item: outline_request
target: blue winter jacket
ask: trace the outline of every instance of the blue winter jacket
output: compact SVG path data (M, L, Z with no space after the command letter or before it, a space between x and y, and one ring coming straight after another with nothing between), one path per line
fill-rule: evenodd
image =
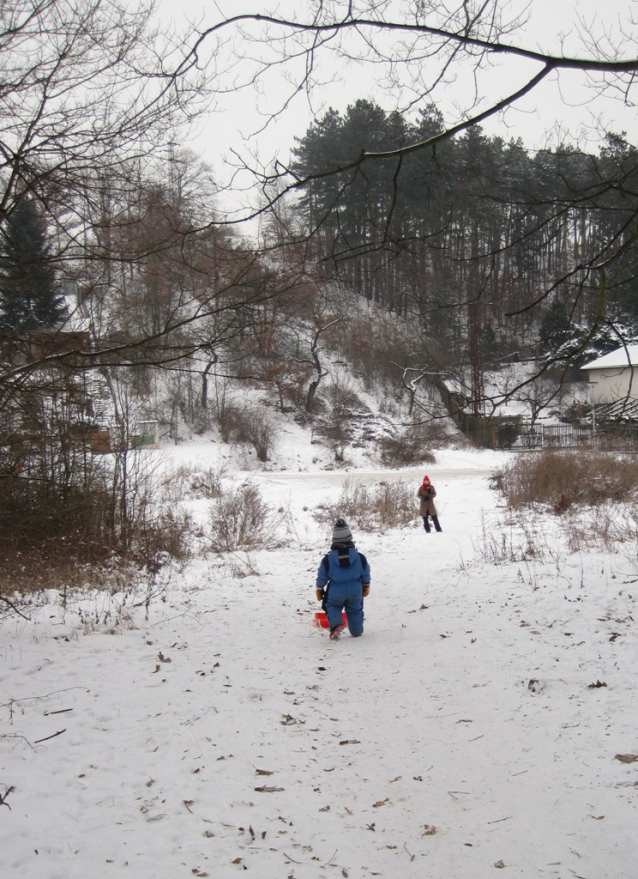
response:
M316 586L323 589L328 582L343 583L357 582L361 584L369 583L371 576L370 567L365 556L353 546L334 548L324 556L319 567ZM347 559L345 552L347 548ZM340 554L342 559L340 564Z

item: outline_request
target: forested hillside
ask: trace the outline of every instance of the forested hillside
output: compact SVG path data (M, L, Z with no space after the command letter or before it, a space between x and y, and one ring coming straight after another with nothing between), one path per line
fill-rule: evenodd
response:
M403 146L425 142L443 131L442 117L433 106L420 112L414 122L361 99L341 114L331 109L297 141L295 171L306 183L299 206L302 226L324 266L360 294L396 315L410 316L428 342L429 354L443 371L462 360L473 365L473 408L477 414L483 410L483 368L509 359L565 356L599 336L613 335L613 326L633 325L637 319L636 272L638 255L631 225L638 153L621 135L608 134L605 146L593 155L568 147L533 153L520 142L485 136L479 127L425 149L392 155ZM361 164L356 161L363 154L382 154L376 161ZM346 170L326 176L327 170L341 167Z

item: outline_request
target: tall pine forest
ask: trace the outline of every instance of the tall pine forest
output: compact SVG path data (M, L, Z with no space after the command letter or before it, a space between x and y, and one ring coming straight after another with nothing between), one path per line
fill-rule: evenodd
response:
M296 141L294 171L305 183L298 207L299 233L309 236L314 255L327 273L371 303L411 324L415 349L423 345L423 357L443 373L464 362L471 370L470 403L476 414L483 412L483 371L511 361L540 358L549 363L580 363L593 353L620 346L638 319L636 276L638 254L632 225L638 180L638 151L619 134L608 134L603 147L593 155L568 147L532 153L521 142L488 135L473 127L461 136L401 156L358 160L363 153L384 153L427 140L443 130L440 114L432 106L412 122L367 100L359 100L342 114L330 109ZM347 168L336 174L326 173L335 168Z

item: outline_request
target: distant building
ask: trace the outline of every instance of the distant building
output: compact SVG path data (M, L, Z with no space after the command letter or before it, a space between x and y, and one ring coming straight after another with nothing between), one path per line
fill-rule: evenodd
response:
M619 348L583 366L582 369L588 373L590 400L592 406L607 405L622 403L630 404L638 402L638 345L634 344Z

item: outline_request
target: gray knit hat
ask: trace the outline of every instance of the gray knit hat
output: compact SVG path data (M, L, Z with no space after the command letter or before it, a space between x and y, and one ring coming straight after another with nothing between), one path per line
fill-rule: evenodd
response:
M345 520L340 517L336 522L333 528L333 533L332 535L334 543L344 543L351 542L353 538L350 530Z

